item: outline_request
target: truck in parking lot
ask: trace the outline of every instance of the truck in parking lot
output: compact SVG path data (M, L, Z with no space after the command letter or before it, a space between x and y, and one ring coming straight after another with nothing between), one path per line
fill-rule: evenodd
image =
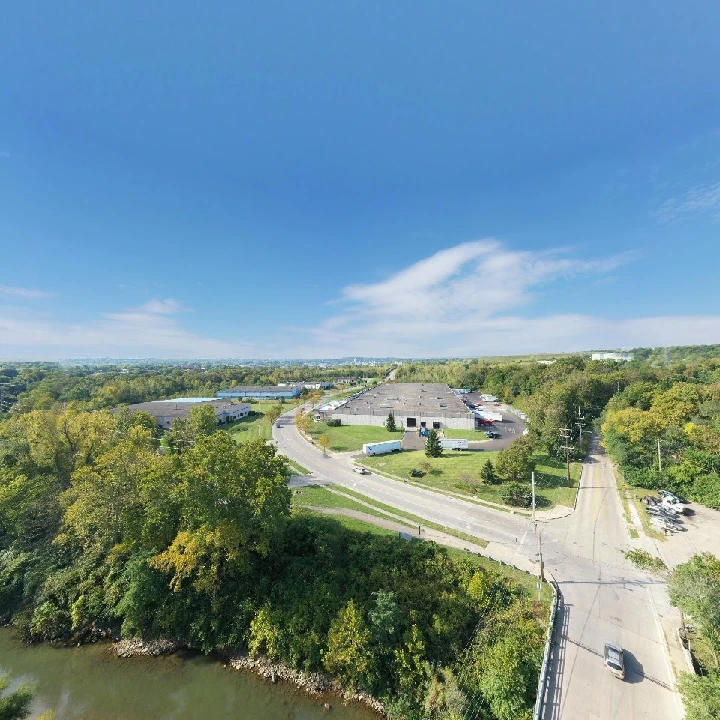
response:
M468 445L468 439L441 439L440 443L443 450L467 450L469 446Z
M402 440L391 440L389 441L385 441L373 443L365 443L363 446L363 453L366 455L377 455L400 451L402 447Z
M475 411L475 414L478 415L481 419L490 420L497 422L503 422L503 415L497 412L485 410L481 411Z

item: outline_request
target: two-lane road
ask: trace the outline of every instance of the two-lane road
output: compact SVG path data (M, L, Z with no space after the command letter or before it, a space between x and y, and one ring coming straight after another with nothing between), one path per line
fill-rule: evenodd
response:
M635 718L672 719L682 717L682 707L673 688L673 678L664 643L663 633L656 616L654 596L663 593L664 582L650 575L639 572L628 564L621 552L631 545L611 465L601 448L595 446L584 466L576 511L568 517L553 521L546 533L555 540L548 548L547 561L562 591L563 599L559 615L546 706L545 718ZM625 648L626 681L622 683L602 668L602 650L607 641Z
M630 566L621 552L630 544L611 466L601 449L595 446L584 466L576 511L568 517L540 524L545 565L557 580L564 598L560 611L547 696L545 718L583 719L650 718L657 720L675 720L682 717L682 709L673 687L673 679L652 598L663 596L663 582ZM326 456L300 436L289 414L273 432L279 451L310 469L318 482L328 482L353 489L373 499L437 523L481 537L506 549L506 556L535 560L539 541L528 518L491 509L373 474L363 476L352 472L352 460L348 455ZM605 642L615 642L626 648L627 682L618 681L603 668L602 651Z

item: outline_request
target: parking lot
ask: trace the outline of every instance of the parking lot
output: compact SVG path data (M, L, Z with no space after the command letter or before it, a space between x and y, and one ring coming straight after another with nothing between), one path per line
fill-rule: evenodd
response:
M500 434L500 438L487 440L475 443L470 442L470 449L481 449L487 451L496 451L506 448L517 436L522 436L526 428L526 424L518 414L519 411L504 403L483 402L480 392L473 392L462 396L473 405L484 405L487 410L501 413L503 417L503 422L494 422L492 427L486 427ZM478 435L483 432L479 430Z
M672 533L664 542L659 542L658 547L667 565L671 567L689 560L693 555L704 552L716 554L720 545L720 511L713 510L691 502L688 507L693 511L692 515L682 517L682 523L686 531Z

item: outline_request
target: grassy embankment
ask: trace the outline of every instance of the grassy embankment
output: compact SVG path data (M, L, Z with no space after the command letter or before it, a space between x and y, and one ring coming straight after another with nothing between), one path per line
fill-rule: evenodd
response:
M640 536L637 530L634 526L633 516L630 509L631 502L640 518L644 533L648 536L657 540L665 541L667 538L650 520L651 516L647 512L645 504L641 502L641 498L648 495L659 498L659 494L657 490L638 487L628 486L625 483L621 472L615 467L613 467L614 476L623 507L626 520L629 526L629 532L632 538Z
M426 520L426 519L382 503L366 496L344 487L338 487L336 492L321 486L311 486L295 490L293 501L293 509L304 509L308 507L341 508L353 509L373 516L398 523L407 526L409 531L416 531L420 527L433 529L483 547L487 547L488 541L476 536Z
M293 512L308 512L307 507L320 507L336 509L352 509L376 517L407 525L409 532L417 528L417 520L424 527L431 527L482 546L487 547L487 541L459 532L447 529L380 503L343 488L341 492L356 496L368 504L362 504L317 485L296 490L293 496ZM466 559L475 565L492 572L497 572L515 582L531 594L536 592L536 578L511 566L504 566L494 560L480 556L455 548L445 548L451 556L460 559ZM380 527L369 521L335 514L334 519L348 529L382 535L396 535L395 531ZM553 593L548 585L542 585L541 597L544 604L549 604ZM405 521L386 515L382 508L395 515L399 515L408 519Z

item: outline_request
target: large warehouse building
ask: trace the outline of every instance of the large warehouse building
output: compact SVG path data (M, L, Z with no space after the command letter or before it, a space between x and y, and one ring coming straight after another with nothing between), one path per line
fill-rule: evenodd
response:
M163 429L170 429L175 419L187 417L190 413L191 408L203 404L211 404L214 409L219 424L228 423L248 416L252 408L250 404L234 402L225 399L221 400L212 398L178 398L170 400L145 402L137 404L129 405L128 409L134 412L143 411L152 415ZM112 412L118 412L121 408L115 408Z
M436 383L384 383L363 392L351 398L345 404L331 410L331 418L340 420L345 425L384 425L391 409L398 425L407 429L420 428L434 429L438 430L443 428L472 430L476 428L475 416L453 391L446 384Z
M269 399L278 399L282 398L287 399L297 398L303 390L302 386L238 386L216 392L217 398L246 398Z

